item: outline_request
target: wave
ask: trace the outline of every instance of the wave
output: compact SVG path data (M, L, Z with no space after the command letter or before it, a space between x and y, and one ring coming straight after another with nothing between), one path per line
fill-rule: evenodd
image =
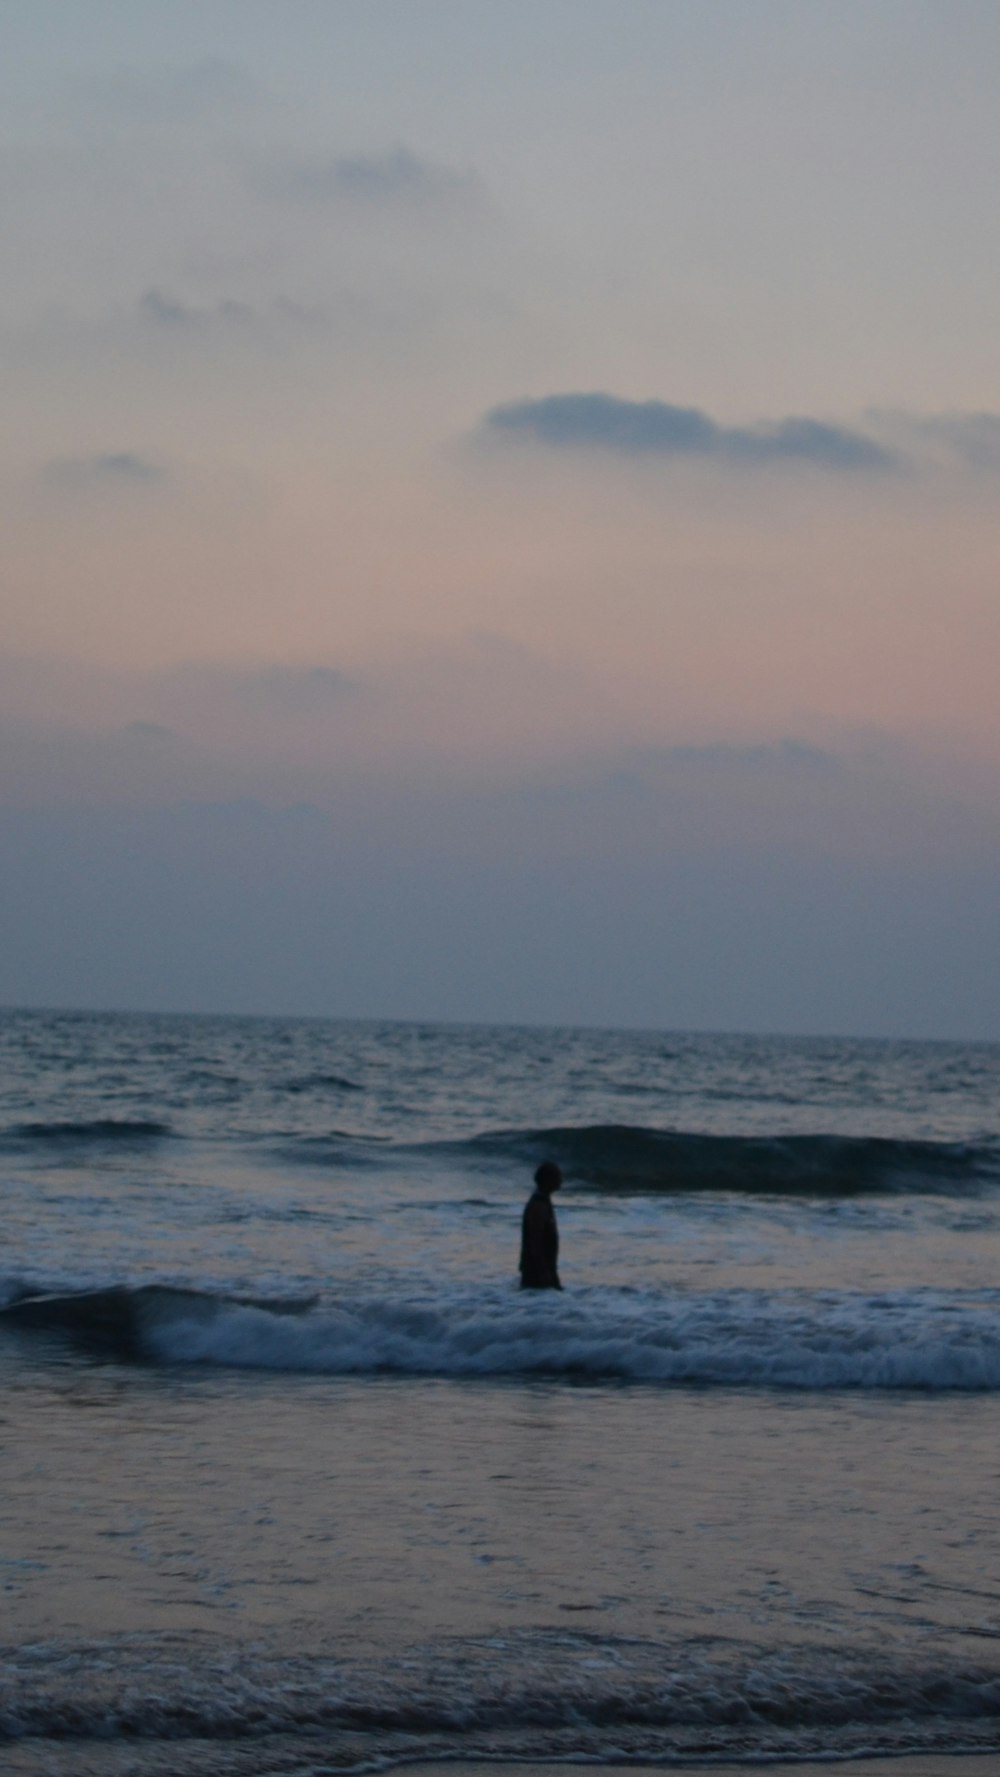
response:
M466 1144L471 1156L516 1160L530 1164L549 1157L558 1160L569 1182L595 1190L624 1193L726 1191L739 1193L844 1196L915 1191L964 1194L1000 1183L1000 1145L819 1134L766 1136L700 1134L625 1125L596 1125L482 1134Z
M655 1386L812 1391L847 1390L1000 1391L1000 1292L970 1292L956 1298L930 1291L865 1296L846 1293L731 1291L700 1295L604 1290L543 1294L496 1288L480 1294L418 1290L363 1294L334 1301L238 1297L158 1285L19 1296L0 1310L0 1331L58 1335L98 1355L154 1363L321 1375L617 1381Z
M317 1166L328 1170L353 1172L405 1163L408 1158L419 1157L420 1149L398 1147L389 1137L333 1129L322 1135L284 1135L270 1146L270 1154L279 1161L298 1166Z
M839 1197L912 1193L967 1196L1000 1186L1000 1141L956 1142L815 1133L762 1136L702 1134L632 1125L602 1124L487 1131L466 1139L406 1144L375 1135L332 1130L321 1136L287 1137L276 1149L282 1160L349 1170L375 1165L399 1167L438 1164L480 1172L485 1168L532 1170L545 1158L558 1161L569 1184L589 1191L619 1194L682 1194L718 1192L764 1196Z
M169 1124L160 1120L99 1118L90 1120L30 1121L12 1125L0 1135L0 1143L6 1146L24 1147L33 1145L72 1146L123 1144L139 1144L161 1140L172 1136L174 1132Z
M641 1642L549 1631L516 1632L410 1649L404 1659L349 1659L304 1653L284 1658L245 1646L188 1653L150 1637L31 1647L22 1659L9 1649L0 1708L0 1740L43 1743L49 1772L74 1771L88 1741L107 1755L124 1743L130 1750L130 1769L144 1769L142 1749L170 1744L185 1773L218 1772L219 1742L226 1742L225 1770L238 1773L315 1771L319 1743L323 1767L345 1771L437 1758L716 1762L994 1749L1000 1747L1000 1674L987 1664L925 1658L920 1664L872 1650L755 1648L739 1645Z
M207 1326L229 1313L252 1312L277 1322L283 1315L304 1313L315 1305L317 1297L267 1298L221 1295L208 1291L160 1285L131 1286L117 1285L104 1289L50 1293L15 1286L0 1310L0 1329L66 1335L87 1351L129 1359L155 1358L174 1327L186 1330Z
M363 1092L361 1084L344 1076L318 1073L294 1078L285 1081L282 1088L285 1092L294 1095L325 1091L350 1092Z

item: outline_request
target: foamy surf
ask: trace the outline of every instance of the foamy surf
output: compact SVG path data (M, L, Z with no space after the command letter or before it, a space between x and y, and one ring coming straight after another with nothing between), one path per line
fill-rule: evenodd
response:
M1000 1292L977 1291L959 1300L930 1291L887 1294L727 1291L703 1295L593 1289L540 1295L505 1288L476 1292L409 1290L352 1294L334 1302L299 1297L260 1299L159 1286L23 1295L0 1310L0 1327L10 1332L52 1334L107 1355L155 1363L337 1376L610 1380L646 1385L806 1390L1000 1391Z

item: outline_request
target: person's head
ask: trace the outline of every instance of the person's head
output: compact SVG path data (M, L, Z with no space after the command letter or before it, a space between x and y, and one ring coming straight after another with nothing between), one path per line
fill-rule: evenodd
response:
M562 1175L561 1170L557 1164L551 1161L546 1161L539 1166L534 1175L534 1182L537 1189L547 1195L559 1189L562 1184Z

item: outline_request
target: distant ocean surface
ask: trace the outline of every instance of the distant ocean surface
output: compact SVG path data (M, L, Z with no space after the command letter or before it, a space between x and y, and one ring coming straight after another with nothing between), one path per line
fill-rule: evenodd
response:
M1000 1750L1000 1046L13 1011L0 1014L0 1766L16 1777L302 1777L438 1758L704 1762ZM517 1290L519 1214L541 1159L559 1161L562 1293Z

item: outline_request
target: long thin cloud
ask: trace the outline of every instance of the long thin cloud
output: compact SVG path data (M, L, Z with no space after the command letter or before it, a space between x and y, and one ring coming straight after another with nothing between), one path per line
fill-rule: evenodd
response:
M831 471L882 472L900 467L903 459L863 433L802 416L763 421L747 428L721 425L700 409L675 406L659 400L633 401L597 392L560 394L495 407L486 414L483 425L487 435L531 442L556 450L598 449L630 457L678 457L712 459L735 465L761 466L803 463Z
M426 160L402 145L377 154L276 158L247 172L251 186L263 196L319 206L335 205L370 211L477 209L485 202L485 191L479 176L471 170L459 170Z
M78 490L90 488L117 486L123 487L161 483L169 480L169 473L162 464L131 450L122 450L85 456L52 458L41 470L41 480L49 486Z

